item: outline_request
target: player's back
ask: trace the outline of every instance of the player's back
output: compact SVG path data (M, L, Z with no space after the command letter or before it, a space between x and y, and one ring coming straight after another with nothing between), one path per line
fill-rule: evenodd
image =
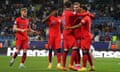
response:
M74 15L72 11L70 10L66 10L63 12L62 19L63 25L64 27L71 26L74 18Z
M62 23L64 28L67 27L73 26L72 25L73 20L74 21L75 16L72 11L73 10L65 10L62 15ZM64 33L71 33L73 31L71 30L63 30Z

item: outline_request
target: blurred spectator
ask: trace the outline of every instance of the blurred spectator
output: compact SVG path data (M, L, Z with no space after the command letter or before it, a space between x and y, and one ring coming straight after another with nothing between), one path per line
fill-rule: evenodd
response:
M34 37L36 38L31 40L46 40L47 38L47 29L45 24L40 24L42 19L46 17L49 13L52 7L53 6L57 5L60 11L59 13L61 13L63 9L63 4L61 3L68 0L65 0L33 0L6 0L4 1L0 1L1 5L0 3L0 34L4 36L14 36L14 34L12 30L12 27L14 23L15 18L18 16L19 16L19 12L21 7L27 7L28 9L28 17L30 18L31 26L34 29L40 31L40 35L36 36L35 34L31 34L30 32L30 37ZM120 21L120 4L113 0L109 0L109 2L105 0L98 2L98 0L84 0L86 1L80 0L71 0L72 2L79 1L81 2L79 3L84 3L87 8L96 15L96 19L94 20L102 21L93 24L94 26L92 32L93 30L94 36L94 41L110 41L112 37L112 35L117 34L115 33L119 32L119 31L116 24L118 24ZM109 17L108 18L108 19L102 19L105 17ZM111 21L109 18L113 17L112 18L114 19ZM119 22L115 22L118 20ZM99 18L102 17L101 19ZM108 20L110 21L107 21ZM105 22L102 22L103 21Z

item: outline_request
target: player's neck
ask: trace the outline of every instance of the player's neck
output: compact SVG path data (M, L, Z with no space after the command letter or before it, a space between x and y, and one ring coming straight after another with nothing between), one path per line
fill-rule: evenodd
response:
M80 12L80 13L84 13L88 11L83 11L85 10L81 11Z
M66 8L66 10L73 10L70 8Z
M22 19L27 18L22 15L21 16L21 17L22 18L24 18Z

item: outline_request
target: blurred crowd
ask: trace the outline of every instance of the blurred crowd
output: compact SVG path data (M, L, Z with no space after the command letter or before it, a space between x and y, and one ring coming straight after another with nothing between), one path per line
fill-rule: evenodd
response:
M33 40L37 40L41 41L42 40L46 40L47 27L46 24L42 24L41 21L44 18L48 15L52 7L56 5L59 9L60 13L62 12L63 8L63 0L12 0L14 1L8 0L4 0L6 1L0 1L0 36L14 36L14 33L12 29L13 23L14 25L15 18L19 16L20 8L23 7L27 7L28 9L28 17L30 20L31 27L35 30L39 31L40 33L41 34L36 36L36 35L29 33L30 35L30 39ZM96 19L92 21L99 20L99 17L105 17L112 18L112 21L110 20L106 21L105 19L104 22L93 22L92 32L94 37L93 40L96 41L110 41L112 37L112 35L116 35L117 28L116 27L115 23L113 21L115 20L119 20L120 14L120 3L118 2L114 2L114 0L109 0L112 2L106 3L101 3L97 2L97 3L95 2L100 0L86 0L83 2L86 6L87 6L88 10L95 14L96 15ZM72 0L74 2L78 0L73 0ZM81 0L78 1L82 2L83 1ZM85 2L86 1L86 3Z

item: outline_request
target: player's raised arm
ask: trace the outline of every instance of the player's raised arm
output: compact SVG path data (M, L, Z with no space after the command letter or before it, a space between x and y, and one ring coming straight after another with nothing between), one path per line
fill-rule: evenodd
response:
M42 20L42 23L46 22L49 18L50 16L54 15L54 12L51 12L47 17Z
M78 24L70 27L66 27L65 30L78 28L82 25L81 22Z
M50 16L49 14L47 17L42 20L42 24L43 23L48 20L48 19Z
M51 12L47 17L42 20L42 24L43 23L48 20L50 16L52 16L56 14L57 8L55 7L53 7Z

